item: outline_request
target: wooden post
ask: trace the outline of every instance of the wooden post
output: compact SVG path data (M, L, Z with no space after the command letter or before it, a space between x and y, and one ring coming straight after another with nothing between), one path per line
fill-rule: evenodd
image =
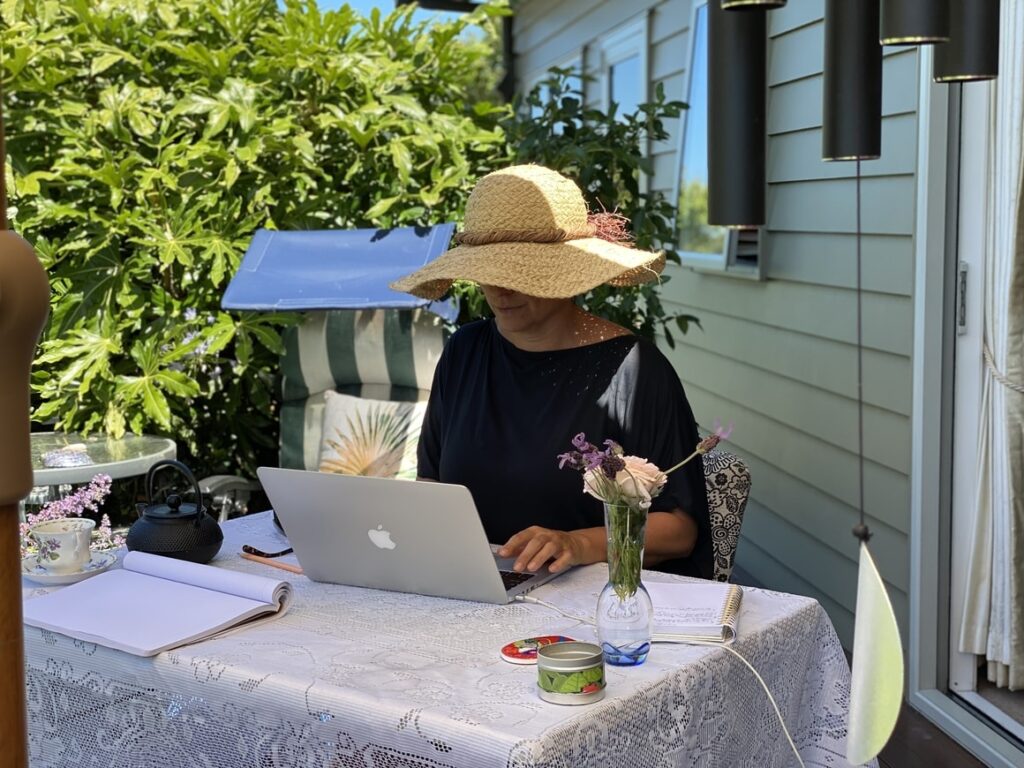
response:
M7 221L3 180L5 162L2 115L0 115L0 755L4 765L13 768L27 768L27 744L19 532L17 505L29 492L33 484L30 453L29 394L29 374L37 343L49 311L49 282L31 246L24 240L6 228Z

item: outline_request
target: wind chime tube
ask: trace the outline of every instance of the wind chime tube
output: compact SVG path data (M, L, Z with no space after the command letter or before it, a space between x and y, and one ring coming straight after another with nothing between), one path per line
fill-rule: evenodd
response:
M879 39L882 45L910 45L944 43L950 39L949 0L882 0ZM854 4L858 0L846 0Z
M825 0L825 60L823 86L822 158L829 161L877 159L881 154L882 50L877 38L879 19L879 0Z
M753 10L741 13L724 11L717 2L709 2L708 10L708 223L728 227L755 227L765 223L766 21L765 12Z
M725 10L733 10L756 9L770 10L782 7L786 5L787 0L721 0L721 7ZM714 0L710 1L714 4Z
M949 83L996 79L998 73L1000 4L999 0L950 0L951 31L949 41L934 48L933 81Z

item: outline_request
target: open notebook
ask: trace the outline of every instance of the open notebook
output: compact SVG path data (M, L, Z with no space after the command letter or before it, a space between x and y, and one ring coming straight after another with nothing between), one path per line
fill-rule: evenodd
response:
M740 604L742 599L742 589L738 585L714 582L708 583L683 583L645 582L645 586L651 598L654 608L652 640L656 642L703 642L732 643L736 637Z
M122 567L24 602L24 623L141 656L151 656L168 649L210 638L226 631L284 615L292 597L292 586L285 581L139 552L130 552L125 556Z

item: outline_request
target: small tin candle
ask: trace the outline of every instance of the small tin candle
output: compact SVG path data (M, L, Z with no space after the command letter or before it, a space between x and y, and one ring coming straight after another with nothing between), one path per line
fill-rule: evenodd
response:
M605 689L604 660L601 648L595 644L583 642L562 642L540 647L537 652L539 698L552 703L575 705L596 702L604 697Z

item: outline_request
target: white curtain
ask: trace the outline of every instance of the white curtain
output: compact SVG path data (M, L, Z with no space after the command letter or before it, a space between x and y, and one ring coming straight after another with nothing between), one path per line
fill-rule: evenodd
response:
M1015 691L1024 688L1024 393L1024 218L1024 12L1024 3L1002 3L1000 74L994 85L989 132L985 274L984 341L986 349L977 471L979 487L964 615L960 640L961 651L986 657L989 681Z

